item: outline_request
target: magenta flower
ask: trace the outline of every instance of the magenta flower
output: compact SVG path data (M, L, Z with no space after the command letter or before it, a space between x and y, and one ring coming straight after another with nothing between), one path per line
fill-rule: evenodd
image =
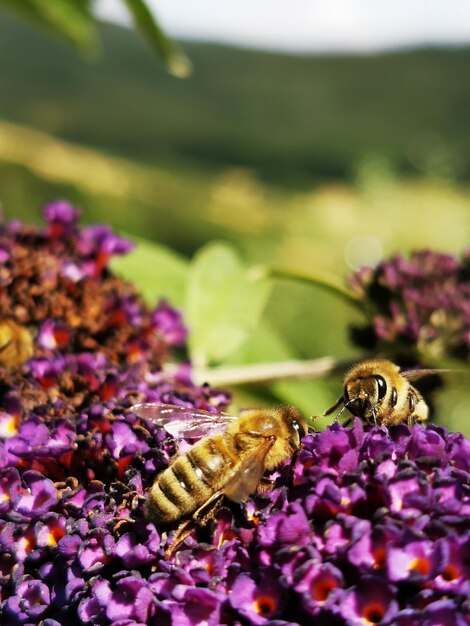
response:
M55 507L58 501L58 495L55 487L53 481L34 471L28 471L23 474L23 483L26 489L25 493L20 493L13 504L13 510L22 516L29 519L37 519Z
M260 579L256 581L247 574L240 574L235 581L230 594L230 604L235 609L252 624L263 624L281 615L283 607L283 596L277 576L269 571L265 571Z
M392 545L387 548L387 557L388 575L391 581L408 580L415 580L424 581L435 578L436 574L442 570L444 562L442 551L441 544L428 541L412 541L403 545Z
M462 259L429 250L421 250L412 253L407 259L398 255L381 262L376 268L363 268L350 277L349 283L353 290L362 300L371 317L365 325L352 328L352 338L357 344L370 349L378 345L390 346L393 351L393 344L399 341L402 350L408 345L411 355L416 348L422 356L439 357L449 355L466 359L470 349L470 314L469 250L465 252Z
M49 319L44 322L39 329L38 338L38 342L40 346L46 349L53 350L59 349L59 350L68 348L70 343L72 334L70 329L66 324Z
M355 587L344 593L339 604L339 612L351 626L359 626L390 623L398 612L398 602L394 599L396 591L391 585L384 585L382 579L371 577L364 577Z
M468 624L470 505L468 497L470 443L463 435L435 426L372 428L356 420L350 429L335 423L324 432L307 435L297 456L269 476L273 489L253 496L241 505L225 501L213 520L195 530L169 560L164 555L174 536L174 528L156 527L144 518L144 497L158 474L168 466L179 445L165 431L136 417L129 409L135 402L161 402L215 411L226 409L230 397L222 390L192 384L189 363L182 364L174 377L161 369L169 357L183 354L187 333L180 313L163 300L154 310L146 305L131 286L112 275L107 265L111 255L125 252L130 246L107 227L79 228L77 211L66 203L54 203L45 209L47 223L44 229L25 228L19 223L0 227L0 315L13 315L15 323L36 329L33 357L21 367L2 368L0 404L0 621L10 624L129 626L171 624L194 626L266 624L270 626L317 624L324 626L428 626ZM407 328L419 335L422 325L418 270L399 263L383 272L390 289L413 282L413 290L406 297L415 302ZM455 279L455 265L441 258L448 282ZM430 276L435 274L432 254L424 265ZM391 314L398 315L395 301L390 303Z
M16 595L10 596L5 602L4 610L8 620L16 620L11 623L37 623L40 618L44 615L49 607L50 601L50 592L48 587L42 582L38 580L26 580L16 586Z
M183 347L185 344L187 336L187 330L183 323L181 313L177 310L170 306L166 300L161 300L152 314L152 323L157 331L164 339L168 345L172 346Z
M116 587L109 596L106 607L106 614L108 618L112 623L118 620L131 619L146 624L153 613L154 606L152 593L145 581L135 576L131 576L120 579L117 583Z
M63 200L59 200L50 203L43 208L43 215L46 221L50 225L62 225L65 227L71 227L76 225L80 216L80 212L68 202Z

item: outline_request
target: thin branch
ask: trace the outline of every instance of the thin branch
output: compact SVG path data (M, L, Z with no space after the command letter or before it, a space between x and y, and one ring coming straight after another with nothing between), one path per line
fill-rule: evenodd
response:
M196 368L192 370L192 379L195 384L200 385L204 383L208 383L214 386L230 386L234 385L268 383L281 380L304 378L318 378L337 371L343 372L350 362L339 361L333 357L328 356L312 360L296 360L248 365L210 368Z

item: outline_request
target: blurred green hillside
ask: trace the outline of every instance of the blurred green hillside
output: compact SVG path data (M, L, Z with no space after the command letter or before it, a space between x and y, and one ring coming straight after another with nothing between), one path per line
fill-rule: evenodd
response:
M468 80L470 49L434 49L365 56L300 57L192 43L184 44L196 70L185 82L169 76L133 32L109 25L103 27L104 56L97 64L86 64L69 49L1 13L0 18L0 117L29 125L60 137L141 161L167 163L184 160L215 168L232 165L252 168L270 182L308 184L314 179L350 177L366 154L380 154L397 172L453 175L464 180L470 176L470 84Z

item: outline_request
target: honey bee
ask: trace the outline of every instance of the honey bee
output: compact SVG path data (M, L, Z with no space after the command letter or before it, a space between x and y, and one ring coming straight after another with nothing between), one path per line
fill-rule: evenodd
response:
M308 430L307 424L297 410L290 406L284 406L271 410L258 409L245 411L238 417L166 404L147 403L135 405L131 409L135 415L164 427L175 438L201 439L182 455L176 457L172 462L156 479L150 490L145 507L146 518L157 524L171 524L183 520L178 529L172 546L167 550L167 557L181 544L195 526L206 523L214 514L224 498L240 504L252 494L269 488L270 483L263 478L264 472L275 468L290 457L299 449L301 440Z
M429 409L421 394L410 382L425 376L443 372L448 370L423 369L406 371L400 371L399 367L390 361L382 359L374 359L364 361L352 367L346 375L343 384L343 394L338 400L324 415L329 415L342 404L338 418L346 408L351 414L359 417L369 424L389 426L405 422L411 427L415 422L423 422L429 417Z
M0 321L0 365L4 365L14 367L22 364L32 356L33 352L33 340L31 335L28 330L11 319L6 318Z

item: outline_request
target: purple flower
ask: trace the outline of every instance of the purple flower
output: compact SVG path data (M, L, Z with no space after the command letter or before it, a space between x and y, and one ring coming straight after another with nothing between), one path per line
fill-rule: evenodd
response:
M165 340L171 346L184 347L187 336L187 330L183 323L181 313L177 310L169 305L166 300L161 300L152 314L152 323L157 331Z
M139 450L144 453L148 451L149 447L145 440L144 432L140 431L134 431L130 425L124 421L115 421L111 427L111 431L108 436L108 447L115 459L135 454Z
M238 576L233 586L229 597L231 606L235 609L252 624L263 624L272 619L278 617L281 613L284 602L281 586L276 576L269 572L264 572L260 580L257 582L248 575L243 573Z
M422 581L432 579L442 568L442 562L443 558L438 544L434 544L429 541L413 541L404 545L393 545L388 548L387 561L389 579L395 582L401 580L417 580Z
M221 599L220 595L216 592L206 589L179 584L174 587L172 594L173 599L177 602L171 608L171 613L175 624L183 626L216 626L221 623L220 614Z
M83 623L88 624L95 624L102 623L108 605L112 595L110 584L108 581L99 577L97 577L91 580L90 589L90 595L82 599L78 607L78 616Z
M5 603L5 614L11 619L17 619L19 623L36 622L42 617L49 608L50 600L50 593L48 588L42 581L29 579L22 582L17 586L15 595L8 598Z
M57 491L54 485L53 481L34 471L28 471L23 474L23 481L26 492L18 496L13 504L13 509L24 517L30 519L36 519L42 516L53 508L54 508L58 501Z
M16 468L10 467L0 472L0 514L3 514L11 509L13 502L17 500L21 487L21 481L19 473Z
M107 564L112 557L115 545L115 541L113 537L110 533L103 530L97 530L80 545L78 552L78 560L83 570L86 574L99 572Z
M78 243L79 251L85 257L82 267L87 275L97 279L106 267L111 256L126 254L133 248L133 244L129 241L116 235L108 225L96 225L82 229L79 235Z
M330 563L322 564L315 560L310 560L303 564L294 575L295 584L294 589L302 595L302 602L307 611L314 614L318 613L320 608L327 604L333 604L335 597L342 593L344 586L344 580L342 572L336 567Z
M164 301L152 311L129 284L112 275L107 265L111 254L125 252L129 246L105 226L80 229L75 208L59 203L46 208L47 223L44 229L26 228L19 224L0 227L0 248L6 255L0 278L0 316L15 316L16 323L36 329L33 358L19 368L3 368L0 396L0 608L6 624L26 623L136 626L143 624L217 625L222 624L291 624L415 626L462 625L467 621L469 588L470 503L468 499L470 443L464 436L436 426L374 428L355 420L351 429L336 423L322 433L312 432L304 438L298 455L267 476L274 487L239 504L225 500L214 516L192 530L189 537L169 559L164 556L178 526L154 525L145 519L145 497L158 475L184 447L159 427L134 415L129 409L138 402L164 402L214 411L226 409L230 397L222 390L192 384L188 362L172 376L163 367L173 347L184 347L186 333L180 313ZM389 289L402 286L411 310L405 331L416 338L422 330L421 273L436 274L432 256L423 259L423 268L399 264L383 273ZM383 336L395 330L386 311L381 310ZM402 310L394 300L388 311L396 323ZM449 262L443 266L450 284L455 277L455 267Z
M425 609L424 613L421 617L423 626L439 626L443 625L448 626L468 626L469 620L469 611L461 611L454 599L442 599L429 604Z
M4 410L0 410L0 439L7 439L18 434L21 415L21 405L19 399L14 396L10 396L4 399Z
M371 320L364 325L352 329L352 338L356 343L369 349L379 342L392 348L396 341L403 347L409 346L411 356L416 348L423 357L438 357L450 355L460 358L467 358L470 348L470 310L469 257L468 250L461 260L448 255L426 250L412 252L408 259L398 255L382 262L375 268L364 268L350 277L349 283L355 293L361 297L367 310L371 312Z
M364 577L352 588L344 593L339 603L339 612L346 619L348 624L360 626L387 623L398 613L398 604L394 597L395 595L395 588L390 585L384 584L383 580L373 577Z
M71 338L71 330L67 325L60 321L55 321L49 319L42 324L39 330L38 337L38 341L41 346L49 350L64 349L69 346Z
M143 580L134 576L129 576L119 580L115 589L108 598L106 609L106 615L111 622L126 619L132 619L138 622L147 623L153 612L153 595L146 582Z
M80 216L80 211L67 202L66 200L52 202L46 205L43 210L43 216L48 223L54 225L62 225L65 227L70 227L76 225Z
M120 537L116 544L115 550L115 554L121 558L125 566L129 568L133 568L152 563L155 559L155 555L143 544L138 542L137 538L130 533L126 533Z

